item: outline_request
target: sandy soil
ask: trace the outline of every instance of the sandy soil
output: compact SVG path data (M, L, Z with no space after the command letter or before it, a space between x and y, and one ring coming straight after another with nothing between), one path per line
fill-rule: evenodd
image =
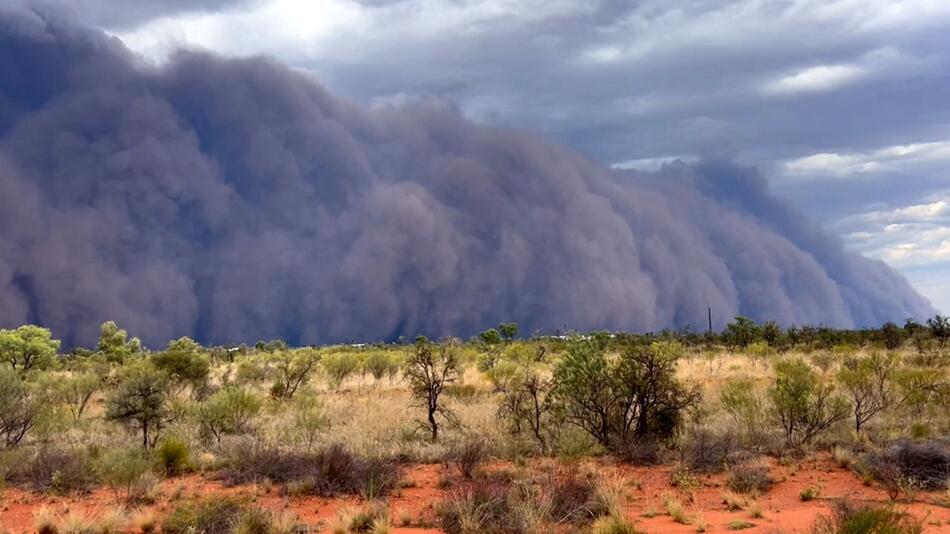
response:
M837 467L830 459L823 457L788 467L772 462L771 474L778 482L757 500L763 513L763 518L752 518L748 510L729 511L722 500L726 475L697 476L697 486L688 493L671 487L670 466L642 467L613 464L597 464L593 467L608 476L622 476L627 482L628 515L645 531L651 533L695 533L698 525L705 525L708 533L732 532L729 527L733 521L744 521L755 525L742 532L779 533L808 532L820 515L827 514L831 500L843 497L865 501L887 502L888 497L882 489L864 485L851 471ZM174 497L187 498L221 492L246 496L264 508L291 511L317 532L322 532L341 508L364 505L358 498L289 498L281 495L277 487L253 486L228 487L198 475L191 475L161 482L164 499L148 509L160 517L172 506ZM403 486L389 496L388 503L394 524L401 524L403 519L409 519L412 526L396 528L391 532L405 534L439 533L438 528L414 526L435 524L434 506L448 493L464 484L451 468L441 465L417 465L406 470ZM57 513L80 510L92 513L119 504L112 490L102 489L87 494L61 497L38 494L16 488L7 488L0 498L0 526L11 534L32 533L35 513L44 506ZM950 532L950 509L939 505L942 496L920 493L910 500L896 504L924 521L925 532ZM681 500L691 518L690 525L677 523L664 513L662 497L673 494ZM808 487L819 488L818 498L802 503L799 492ZM530 466L532 470L560 470L564 467L549 461ZM447 477L455 481L451 488L440 488L440 479ZM508 464L488 466L488 472L514 468ZM651 517L651 510L660 514Z

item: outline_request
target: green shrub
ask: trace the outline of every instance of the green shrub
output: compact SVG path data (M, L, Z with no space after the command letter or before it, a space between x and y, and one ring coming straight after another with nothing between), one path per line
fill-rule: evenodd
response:
M168 437L162 441L156 451L156 456L160 469L168 476L173 476L182 472L187 469L190 455L190 450L187 444L181 439L174 437Z
M201 345L187 337L183 337L169 343L165 351L153 354L150 359L155 368L163 372L169 377L171 385L179 392L186 387L191 387L193 393L201 395L207 385L210 369L210 362Z
M117 496L131 502L136 496L135 491L143 477L149 471L150 463L140 449L115 449L107 451L100 456L96 463L96 468L101 480L113 489Z
M271 356L274 366L274 382L271 388L271 395L277 399L291 399L300 388L308 383L311 377L313 368L318 362L318 355L312 349L299 349L294 351L283 351L275 353Z
M222 436L245 433L251 430L252 421L260 412L262 405L261 400L254 394L242 388L232 386L219 390L196 408L196 417L200 428L202 432L220 442Z
M630 344L626 346L618 358L608 358L602 344L591 338L576 338L569 344L567 352L554 369L555 387L553 395L568 422L585 430L603 446L649 437L663 439L673 436L678 428L685 410L698 402L699 394L680 385L675 375L677 364L683 349L677 342L655 342L648 346Z
M799 359L786 359L775 363L774 370L776 375L768 392L774 414L784 430L787 442L803 445L849 416L849 406L847 401L834 393L834 384L824 380L803 361Z
M0 445L11 447L21 442L32 428L35 420L40 413L41 405L26 382L24 382L17 371L12 367L0 365Z
M360 368L361 362L355 354L339 352L330 354L323 356L321 363L331 386L338 389L346 380L356 374Z

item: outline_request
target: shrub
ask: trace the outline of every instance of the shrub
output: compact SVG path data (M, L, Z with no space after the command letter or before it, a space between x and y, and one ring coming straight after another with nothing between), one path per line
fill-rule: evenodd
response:
M139 484L143 477L148 471L150 464L147 458L143 455L141 450L131 449L116 449L105 452L96 463L97 471L102 481L112 488L116 495L129 502L140 496L135 495L136 488L140 488Z
M244 509L244 500L235 497L216 495L201 500L184 502L176 506L166 517L162 523L161 530L163 534L190 534L197 532L204 534L230 534L242 513Z
M671 437L678 428L683 411L696 403L699 395L683 387L675 378L675 369L683 348L676 343L656 342L647 347L634 345L627 346L618 359L609 359L602 346L594 339L575 339L569 344L567 352L554 369L555 387L553 394L567 421L585 430L606 448L614 443L646 438L665 439Z
M454 464L465 478L471 479L475 475L478 468L485 460L490 452L487 443L483 440L476 438L470 438L457 445L450 449L446 455L446 461Z
M321 362L324 370L331 385L335 388L339 388L347 378L351 377L360 369L361 363L355 354L338 352L340 353L327 354L323 357Z
M49 447L43 447L26 460L25 464L17 467L16 473L11 473L13 480L28 480L36 490L62 494L77 491L87 491L96 485L96 476L95 469L89 454L84 451Z
M909 515L887 507L880 507L856 505L844 500L835 501L831 515L823 517L817 521L813 530L814 534L920 534L923 530L922 524Z
M736 492L746 494L761 494L768 490L774 483L767 466L763 464L740 464L731 468L727 484L730 489Z
M601 494L600 487L591 478L571 475L554 481L549 488L550 507L549 512L552 520L556 523L584 524L606 514L608 509L606 496Z
M396 486L400 477L400 468L393 460L375 458L358 458L339 445L331 445L323 450L312 453L301 453L283 452L276 448L260 445L250 445L245 443L237 446L230 451L227 467L219 474L230 484L241 484L266 480L280 484L293 483L297 493L330 496L341 494L360 494L367 498L377 498L383 496Z
M368 354L364 359L362 363L364 370L373 376L374 380L379 381L386 377L393 377L398 373L399 367L399 363L391 354L381 351L375 351Z
M739 449L738 441L733 433L728 431L718 433L706 428L697 428L688 434L680 447L680 452L683 462L693 471L708 473L722 472L734 458Z
M405 363L404 375L409 384L410 393L414 401L426 410L426 419L432 442L437 440L441 424L437 418L439 416L450 421L454 420L454 416L438 401L446 386L457 380L460 374L460 366L454 343L445 342L435 347L424 337L420 335Z
M156 450L156 456L159 466L167 476L172 476L182 472L187 468L190 455L190 451L188 445L181 439L174 437L167 437Z
M204 354L201 345L187 337L183 337L169 343L165 351L153 354L149 359L155 368L165 373L168 377L171 385L179 392L185 388L190 386L194 394L201 394L205 389L210 371L210 363L208 357Z
M7 447L15 446L22 441L32 427L40 411L40 405L25 382L21 378L14 368L0 365L0 444Z
M821 379L806 363L799 359L781 360L775 364L775 378L768 394L772 403L773 411L785 431L786 441L805 445L818 435L848 417L849 407L846 400L834 394L834 385Z
M720 402L727 414L731 416L737 426L741 431L746 442L754 442L761 433L761 427L765 417L765 409L762 401L762 397L756 390L756 383L751 377L734 376L726 380L720 391Z
M168 375L143 362L124 366L120 372L117 387L107 399L105 419L125 423L134 428L137 427L142 433L142 444L145 449L153 446L163 425L171 417L168 405Z
M843 363L838 373L838 380L842 385L852 404L855 432L860 432L863 425L879 413L895 403L892 381L896 365L896 358L890 354L874 353L865 358L849 357Z
M932 491L946 488L950 472L950 452L943 443L933 441L923 442L900 441L883 449L869 453L864 460L864 468L887 489L892 498L896 498L899 493L913 487Z
M251 423L261 410L262 403L254 394L242 388L236 387L227 387L216 392L209 398L197 407L196 414L199 426L202 432L212 437L220 443L222 435L247 433L251 428Z

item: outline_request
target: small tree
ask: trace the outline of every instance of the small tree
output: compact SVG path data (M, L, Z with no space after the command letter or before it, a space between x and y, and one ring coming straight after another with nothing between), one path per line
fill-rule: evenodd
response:
M166 374L172 386L176 389L176 394L181 393L186 387L190 386L194 395L200 395L204 392L210 372L210 363L200 344L187 337L183 337L177 340L170 342L165 351L152 355L151 361L155 368Z
M761 331L758 325L751 319L738 315L732 323L727 324L726 329L725 336L734 347L745 347L757 340L761 337Z
M291 404L293 412L293 428L303 439L306 444L306 451L310 451L317 436L322 430L329 426L329 419L326 415L321 401L318 395L312 391L306 390L294 398Z
M405 363L404 375L408 382L412 398L426 410L426 418L432 441L437 441L441 425L436 416L451 420L455 417L440 402L440 397L446 385L456 381L461 373L455 345L449 341L434 345L422 335L416 341Z
M527 430L543 452L547 452L548 442L554 429L553 422L557 406L552 393L555 383L554 379L543 370L533 358L522 358L516 365L515 370L508 379L497 383L498 388L503 396L498 411L499 418L508 422L512 433L517 434Z
M15 446L24 438L33 426L35 420L39 413L39 406L27 385L13 368L0 365L0 437L4 446L8 447Z
M770 320L765 322L762 328L762 339L771 347L778 347L781 343L784 334L781 327L773 320Z
M204 402L198 405L196 412L198 423L203 432L211 436L220 443L221 437L225 435L247 433L251 428L252 421L259 413L263 403L252 393L242 388L236 387L228 387L218 391Z
M511 322L507 323L503 323L499 324L498 331L501 337L506 341L511 341L517 336L518 330L518 324Z
M930 331L931 335L937 342L940 347L944 347L950 337L950 316L935 315L934 317L927 320L927 325Z
M107 420L116 421L126 424L141 431L143 448L153 447L163 426L169 419L170 415L168 408L168 390L169 380L167 374L143 362L128 365L121 370L116 388L107 399L105 416Z
M556 384L554 395L565 416L566 421L586 431L602 445L609 445L612 421L620 402L614 389L612 372L605 351L594 339L573 337L569 343L565 354L554 370L554 377Z
M775 378L768 394L775 415L782 426L788 441L804 445L818 435L849 416L849 408L846 400L834 394L834 384L820 380L819 375L800 359L781 360L775 364Z
M128 357L142 352L142 348L141 343L138 338L128 339L126 331L121 329L112 321L106 321L100 327L100 332L96 348L96 352L104 355L108 362L123 362Z
M277 399L291 399L300 387L304 385L310 380L313 368L318 361L318 357L314 351L309 349L304 349L295 351L283 351L275 353L273 357L274 363L274 382L271 388L271 395Z
M59 376L51 377L49 393L54 401L63 405L74 423L79 422L86 410L93 396L102 389L104 377L92 370L89 370L70 374L66 376Z
M860 432L863 425L880 412L889 407L894 401L893 396L892 380L897 359L892 355L883 355L879 353L874 353L866 358L850 357L844 360L838 374L838 380L851 401L855 425L855 432Z
M761 426L764 419L765 409L764 403L759 392L757 391L755 382L751 377L730 377L722 386L720 390L720 402L725 410L733 419L741 431L745 440L752 443L757 436L761 435Z
M34 370L48 369L56 363L56 355L61 342L52 338L50 330L34 325L25 325L13 330L0 329L0 358L7 363L14 369L22 373Z
M894 350L899 348L903 342L903 331L894 322L885 322L879 330L879 338L884 347L889 350Z

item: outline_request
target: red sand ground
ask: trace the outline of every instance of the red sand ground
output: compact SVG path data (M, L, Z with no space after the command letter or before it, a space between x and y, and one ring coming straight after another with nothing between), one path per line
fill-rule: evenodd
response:
M670 485L670 466L642 467L603 463L595 467L607 475L622 475L628 482L628 514L642 530L651 533L695 533L699 523L705 524L707 533L730 532L729 523L740 519L755 525L742 532L779 533L808 532L818 517L828 513L831 500L844 497L860 501L887 502L888 497L882 489L863 485L851 471L840 468L825 456L790 468L773 462L770 473L778 482L767 492L758 498L764 517L754 520L746 510L728 511L722 500L726 475L698 476L698 486L689 494L677 491ZM230 488L196 474L163 482L164 501L150 507L159 518L172 506L166 497L179 493L181 499L213 493L233 493L252 497L259 506L274 510L287 509L298 515L301 520L320 533L341 508L364 505L358 498L290 498L282 496L277 488L246 486ZM79 510L94 512L119 503L114 494L108 489L100 489L89 494L61 497L43 495L8 487L0 497L0 525L11 534L33 532L34 514L44 506L57 513ZM462 484L454 470L442 465L417 465L406 470L404 486L389 496L388 503L394 524L399 524L402 517L409 517L413 525L435 525L434 506L454 489L440 489L439 479L451 475L455 489ZM911 502L902 502L896 505L923 520L926 532L950 532L950 509L939 505L942 495L916 494ZM676 494L694 520L688 525L679 524L663 513L662 497L669 494ZM403 534L439 533L438 528L398 527L391 532ZM801 502L800 491L809 487L819 488L818 498L808 502ZM532 465L530 469L563 469L554 462L547 461ZM489 470L512 469L510 465L492 465ZM651 518L644 515L651 509L661 513Z

